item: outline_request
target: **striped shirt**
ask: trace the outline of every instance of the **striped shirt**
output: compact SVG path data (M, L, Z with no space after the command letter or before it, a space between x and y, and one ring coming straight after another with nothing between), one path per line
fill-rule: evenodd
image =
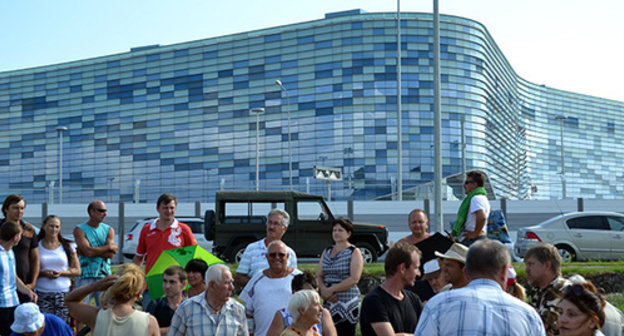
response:
M19 302L16 290L16 281L15 277L16 273L15 264L15 257L12 250L6 251L0 244L0 307L5 308L18 306Z
M540 317L532 307L518 299L504 292L497 282L487 279L477 279L470 282L466 287L437 294L426 304L421 316L414 335L461 335L465 336L482 335L510 336L515 335L522 336L545 335L544 327Z
M245 250L236 272L246 274L247 274L251 279L256 272L269 268L268 260L265 255L269 252L265 243L266 238L257 241L248 245ZM291 248L287 246L287 250L289 254L288 261L288 266L297 269L297 260L295 252Z
M231 298L224 304L219 312L215 314L212 313L206 299L206 290L204 292L187 300L182 302L175 311L167 334L168 336L201 335L227 336L234 335L248 335L247 321L245 313L245 308L235 300Z

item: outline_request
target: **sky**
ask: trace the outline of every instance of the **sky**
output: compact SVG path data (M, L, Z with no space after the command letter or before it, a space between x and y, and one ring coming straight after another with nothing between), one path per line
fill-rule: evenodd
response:
M1 0L0 5L0 72L65 62L125 52L134 47L157 44L165 45L320 19L327 13L360 8L368 12L396 12L397 0L229 0L225 1L193 0L160 0L144 1L122 0L29 0L23 1ZM518 75L531 82L559 89L605 98L624 101L624 89L621 83L624 78L624 0L439 0L440 13L465 17L483 23ZM433 12L433 1L402 0L401 7L402 12Z

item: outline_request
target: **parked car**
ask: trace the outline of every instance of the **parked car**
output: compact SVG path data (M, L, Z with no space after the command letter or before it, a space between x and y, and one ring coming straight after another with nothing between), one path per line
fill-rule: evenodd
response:
M563 261L588 260L611 260L624 258L624 215L612 212L575 212L559 215L534 226L518 229L518 236L514 246L516 255L523 258L529 248L540 243L549 243L557 247Z
M138 243L141 230L147 224L153 222L155 218L146 218L137 221L130 231L126 236L124 243L123 252L124 257L131 259L134 257ZM212 251L212 241L205 240L204 231L204 219L196 217L176 217L177 220L188 225L191 229L198 244L209 252Z

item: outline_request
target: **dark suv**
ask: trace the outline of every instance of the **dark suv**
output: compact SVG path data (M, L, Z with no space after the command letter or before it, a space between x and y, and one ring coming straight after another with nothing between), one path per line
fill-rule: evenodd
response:
M334 217L322 196L313 195L294 191L219 191L216 195L215 210L207 210L205 217L205 236L208 241L213 240L213 253L231 262L239 262L242 254L248 244L265 237L266 233L266 216L272 208L280 208L286 210L291 216L291 220L288 230L282 239L289 246L294 249L298 257L320 257L323 250L333 244L331 232ZM354 222L354 231L351 237L350 241L361 249L365 262L373 262L388 249L387 241L388 235L387 229L381 225Z

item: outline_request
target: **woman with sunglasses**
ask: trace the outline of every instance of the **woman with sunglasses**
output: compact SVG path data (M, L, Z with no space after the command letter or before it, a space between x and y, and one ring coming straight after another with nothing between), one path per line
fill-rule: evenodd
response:
M348 241L353 232L353 226L350 220L343 217L333 220L332 235L335 245L323 251L316 274L321 296L325 301L324 307L329 310L335 325L338 335L355 335L356 326L359 319L360 291L357 285L360 279L363 267L363 258L359 249Z
M589 282L579 283L567 286L564 290L564 294L559 303L559 307L561 310L558 321L561 336L605 336L599 329L603 326L605 319L605 315L604 311L605 301L598 293L594 285Z

